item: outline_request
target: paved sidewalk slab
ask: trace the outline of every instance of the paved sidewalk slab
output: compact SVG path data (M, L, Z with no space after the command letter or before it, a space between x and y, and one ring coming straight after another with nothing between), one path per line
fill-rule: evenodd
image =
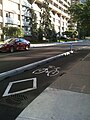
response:
M90 120L90 54L87 55L87 56L70 69L67 73L60 77L46 89L26 108L22 111L22 113L18 116L16 120Z
M19 116L16 120L90 120L90 95L81 93L72 92L58 89L48 88L38 97L25 109L24 110Z
M73 67L73 68L68 71L67 72L67 73L62 76L58 78L57 79L55 82L50 85L50 87L58 89L66 90L76 92L88 94L90 94L90 61L85 61L90 57L86 57L85 59L81 61L77 64L74 66Z

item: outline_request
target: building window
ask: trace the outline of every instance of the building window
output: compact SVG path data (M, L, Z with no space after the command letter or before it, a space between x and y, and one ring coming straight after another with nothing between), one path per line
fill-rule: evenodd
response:
M55 22L55 18L53 18L53 22Z
M2 29L2 25L3 26L1 22L0 24L0 29Z
M30 20L30 18L28 17L26 17L26 22L29 22Z
M6 17L9 17L10 19L10 13L8 12L6 12Z
M20 10L20 4L18 4L18 10Z
M58 20L59 25L60 24L60 20Z
M28 28L27 25L25 30L28 31Z
M14 13L10 12L6 12L6 17L12 18L13 20L14 16Z
M18 20L20 20L20 15L18 15Z
M64 27L62 27L63 32L64 31Z
M12 18L14 18L14 14L12 13L10 13L10 18L14 19Z
M23 26L23 30L28 31L28 26Z
M0 15L2 18L2 10L0 10Z

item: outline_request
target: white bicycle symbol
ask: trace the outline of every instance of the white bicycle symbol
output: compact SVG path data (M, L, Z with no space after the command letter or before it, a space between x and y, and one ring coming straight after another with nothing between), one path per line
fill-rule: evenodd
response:
M46 75L52 77L50 76L54 76L60 73L59 72L60 67L50 66L47 68L43 68L37 69L31 73L36 74L46 73Z

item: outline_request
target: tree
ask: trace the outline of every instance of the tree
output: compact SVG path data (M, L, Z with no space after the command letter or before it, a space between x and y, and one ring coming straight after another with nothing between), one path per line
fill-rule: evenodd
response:
M80 3L71 5L71 7L69 9L72 19L77 23L77 29L79 36L79 38L83 37L86 38L84 37L90 35L90 0L86 0L84 3Z
M47 39L51 38L50 37L50 31L54 30L53 29L53 24L52 26L51 21L50 10L48 0L44 0L43 4L42 5L41 11L41 15L40 28L42 29L44 37Z
M75 37L76 37L77 32L75 31L69 30L62 33L62 34L67 36L68 37L72 38Z
M41 28L42 27L39 27L38 32L38 41L41 42L42 42L43 38L43 32Z
M18 27L13 27L9 26L11 27L7 26L2 28L3 29L3 33L5 36L14 37L23 37L24 34L23 33L22 29Z
M31 15L31 21L30 19L31 31L32 39L37 39L37 34L38 30L37 29L37 17L35 12L32 8L30 9Z

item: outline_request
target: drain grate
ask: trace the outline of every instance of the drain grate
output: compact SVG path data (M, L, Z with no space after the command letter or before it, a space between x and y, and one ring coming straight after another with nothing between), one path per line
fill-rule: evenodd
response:
M28 101L28 97L24 95L16 94L17 95L8 96L10 97L3 98L0 100L0 104L9 105L9 106L18 107L23 107L26 101L27 102Z
M10 104L15 104L16 105L21 104L23 100L27 100L28 98L24 95L13 95L15 96L11 96L6 99L6 102Z

